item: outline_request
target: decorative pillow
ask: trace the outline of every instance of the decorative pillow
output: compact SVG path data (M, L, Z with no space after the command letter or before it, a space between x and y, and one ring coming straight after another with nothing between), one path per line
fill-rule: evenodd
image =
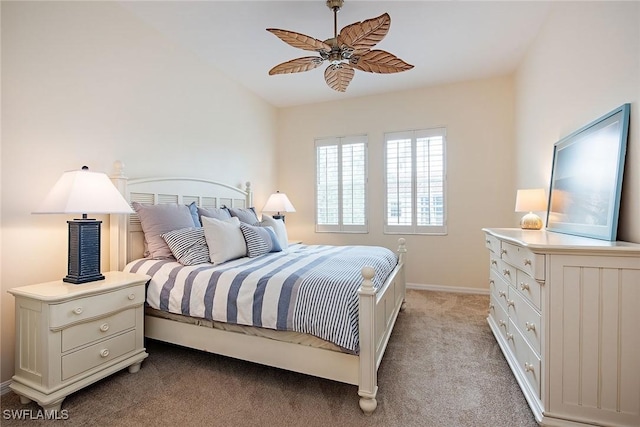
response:
M193 202L186 206L189 208L191 216L192 216L195 228L196 227L201 227L201 224L198 213L198 208L196 204L196 202Z
M172 252L163 238L162 234L178 229L194 227L194 221L189 209L186 205L172 204L166 204L150 205L133 202L132 205L139 217L147 246L147 251L144 256L156 259L169 259L173 258Z
M187 228L175 230L161 235L166 242L177 261L184 265L195 265L210 262L209 251L202 226L197 228Z
M224 207L220 208L208 208L198 207L197 210L199 217L208 217L217 219L221 220L225 220L231 218L231 215L227 208Z
M280 244L280 247L284 250L288 248L288 237L286 229L284 222L280 219L275 219L270 216L266 214L262 214L262 222L259 224L263 227L269 226L273 228Z
M270 226L264 226L259 228L268 232L271 239L273 248L270 252L278 252L282 251L282 248L279 241L277 236L275 233L274 229Z
M231 260L246 256L246 244L242 233L240 229L240 222L238 218L231 218L223 221L213 218L205 217L201 217L206 241L208 246L210 258L213 264L220 264L225 262Z
M278 243L277 250L274 246L272 234L275 238L275 234L270 227L258 227L249 225L241 222L240 227L246 243L247 253L248 257L256 257L271 252L282 251Z
M260 222L257 216L253 207L248 208L227 208L229 211L232 217L237 217L240 221L254 226L259 226Z

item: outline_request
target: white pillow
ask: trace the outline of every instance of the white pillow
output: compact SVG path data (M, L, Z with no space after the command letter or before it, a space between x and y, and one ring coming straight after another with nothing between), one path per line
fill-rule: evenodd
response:
M238 218L234 217L224 220L225 221L202 216L201 219L204 230L205 237L209 250L210 259L213 264L220 264L225 262L231 260L246 256L247 249L244 237L240 228L240 222Z
M275 219L270 216L264 213L262 216L261 226L268 226L272 227L275 232L279 242L282 250L286 250L288 247L288 238L286 228L284 222L280 219Z

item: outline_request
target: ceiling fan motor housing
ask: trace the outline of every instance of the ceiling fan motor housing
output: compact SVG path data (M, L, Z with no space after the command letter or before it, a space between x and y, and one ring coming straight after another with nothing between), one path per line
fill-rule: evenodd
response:
M326 0L326 6L332 10L340 10L344 3L344 0Z

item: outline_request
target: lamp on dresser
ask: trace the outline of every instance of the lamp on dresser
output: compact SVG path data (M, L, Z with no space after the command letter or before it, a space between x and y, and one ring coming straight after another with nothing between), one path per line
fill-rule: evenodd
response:
M285 216L281 213L292 212L296 212L294 207L288 198L285 193L277 192L270 195L267 201L262 210L264 212L276 212L276 215L271 215L275 219L280 219L285 220Z
M88 218L86 214L124 214L133 213L132 209L110 180L106 174L89 171L87 166L83 166L81 170L68 171L64 173L52 188L34 214L82 214L82 218L68 221L68 275L63 278L64 282L79 284L100 280L106 277L100 273L100 231L102 221Z
M541 230L542 226L542 220L534 211L545 211L547 204L545 196L545 190L541 188L539 189L521 189L517 190L515 212L529 212L523 216L520 222L521 229Z

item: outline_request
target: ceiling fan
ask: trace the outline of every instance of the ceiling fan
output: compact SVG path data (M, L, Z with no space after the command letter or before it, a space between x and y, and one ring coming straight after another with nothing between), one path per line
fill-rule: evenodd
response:
M368 72L386 74L410 70L413 66L392 54L383 50L370 49L385 37L389 29L391 20L389 14L385 13L377 17L346 26L338 34L337 29L337 14L343 5L344 0L326 0L326 4L334 13L334 37L323 41L314 38L300 33L286 30L269 28L267 30L291 46L305 50L318 52L320 56L308 56L294 59L275 66L269 71L269 75L294 73L312 70L322 65L324 61L330 62L324 73L326 84L336 91L345 92L354 75L354 69Z

